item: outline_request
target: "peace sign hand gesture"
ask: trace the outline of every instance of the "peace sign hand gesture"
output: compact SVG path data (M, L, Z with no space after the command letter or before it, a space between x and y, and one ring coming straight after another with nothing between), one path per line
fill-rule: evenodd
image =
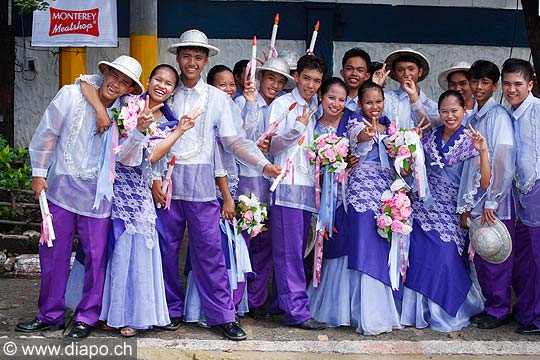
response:
M386 70L386 64L385 62L380 70L381 71L376 71L372 76L372 81L383 87L391 71L392 70Z
M368 122L365 118L362 118L362 120L365 125L365 126L362 130L358 135L357 140L357 142L366 142L372 140L376 135L378 131L379 120L374 117L372 117L372 123Z
M302 115L297 117L296 121L298 121L307 126L309 122L309 119L311 116L315 111L316 110L309 110L309 112L307 112L307 110L308 108L306 104L303 109L303 111Z
M194 127L196 118L203 114L204 113L204 109L200 109L199 107L195 107L191 112L181 117L178 124L177 128L174 130L181 133L181 135L185 133L188 130Z
M472 144L477 151L481 153L482 152L487 151L487 146L486 139L482 136L480 132L474 129L471 124L468 125L469 129L464 129L464 133L472 140Z
M153 121L154 121L154 112L155 112L161 108L164 104L162 103L150 109L149 106L149 100L148 97L145 101L145 106L143 111L139 113L138 117L137 118L137 128L140 132L145 133L148 128Z
M416 127L410 129L411 131L415 131L420 138L422 138L423 132L424 131L430 127L431 125L426 119L425 117L422 117ZM427 123L424 125L425 121Z

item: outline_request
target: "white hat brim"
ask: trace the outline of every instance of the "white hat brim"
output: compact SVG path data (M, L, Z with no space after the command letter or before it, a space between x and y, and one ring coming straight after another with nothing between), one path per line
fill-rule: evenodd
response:
M425 79L429 73L430 69L430 65L428 59L421 53L412 49L401 49L393 52L388 55L385 61L388 69L389 66L391 71L389 75L391 79L399 82L393 70L392 64L399 57L408 55L417 58L421 64L423 71L422 75L419 77L418 82L419 82Z
M211 45L206 44L198 42L184 42L180 43L175 43L169 46L168 48L168 52L174 55L178 54L177 53L177 48L184 47L200 47L205 48L209 50L209 57L217 55L220 51L218 48Z
M462 71L469 72L470 68L471 67L467 67L458 66L454 67L451 67L445 70L439 74L438 79L438 83L440 87L444 90L448 90L448 76L453 73Z
M481 221L481 216L479 216L471 223L469 231L469 237L472 244L475 249L477 254L483 258L486 261L493 264L498 264L502 263L508 259L511 254L512 250L512 240L509 232L505 225L500 220L496 218L494 225L490 227L486 223L482 226L480 225ZM497 253L487 256L481 252L481 246L477 243L478 239L475 235L475 232L482 227L489 227L492 231L496 232L502 241L502 246Z
M103 75L105 67L111 67L121 72L132 79L135 83L134 89L132 93L130 94L136 95L140 95L144 91L144 87L140 81L139 79L135 78L135 77L130 70L123 66L122 65L109 62L105 61L102 61L98 63L98 68Z
M256 74L257 74L261 71L270 71L279 74L283 76L287 79L287 83L285 84L284 89L291 89L295 87L296 83L294 79L291 75L279 70L272 68L266 67L263 65L260 67L256 68Z

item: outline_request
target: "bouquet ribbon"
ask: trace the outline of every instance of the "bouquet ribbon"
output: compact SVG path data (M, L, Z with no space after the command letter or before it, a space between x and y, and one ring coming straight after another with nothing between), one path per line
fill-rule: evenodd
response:
M408 260L410 241L410 235L404 235L396 232L392 232L391 246L388 258L389 273L391 285L393 290L398 290L400 283L399 279L401 274L402 282L405 282L406 270L408 266Z
M113 194L113 185L115 174L115 158L113 148L116 147L116 143L118 140L118 130L117 125L113 123L113 125L103 135L103 145L98 165L99 169L95 199L94 200L93 209L98 209L102 200L105 196L111 202Z

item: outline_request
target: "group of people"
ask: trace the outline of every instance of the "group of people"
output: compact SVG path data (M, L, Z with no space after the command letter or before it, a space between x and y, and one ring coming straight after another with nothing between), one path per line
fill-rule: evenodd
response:
M206 83L202 75L209 58L219 52L201 31L189 29L168 50L176 56L180 74L170 65L157 65L147 80L147 92L140 82L141 65L128 55L99 63L100 75L85 75L61 89L46 110L31 142L32 188L37 197L45 190L57 239L39 246L42 278L36 318L16 325L16 331L31 332L63 328L66 304L75 311L67 339L87 338L98 321L128 337L154 327L176 331L183 321L195 321L219 331L230 340L245 340L237 315L268 321L282 312L285 325L310 330L352 325L361 334L374 335L408 326L454 332L470 324L486 330L506 324L512 316L520 325L519 334L540 334L540 222L538 177L540 173L539 100L532 95L533 67L526 60L508 59L500 70L491 61L453 64L438 77L443 91L437 103L427 97L418 84L429 75L429 60L417 50L403 49L392 52L383 63L374 63L366 51L354 47L343 55L341 78L328 76L325 61L311 52L291 64L277 55L262 60L252 78L244 60L232 70L221 64L210 69ZM321 173L305 150L322 134L331 134L349 141L347 168L339 184L330 184L332 197L319 200L320 184L329 173ZM399 282L388 268L392 245L380 230L381 201L400 177L404 177L400 214L411 231L400 231L408 245L401 248ZM477 217L485 227L501 221L512 237L513 251L504 262L494 265L473 252L466 228ZM419 171L398 172L392 164L396 157L387 147L397 131L413 130L424 157L426 194L416 195ZM254 194L268 206L267 230L254 237L237 235L229 227L237 215L234 200L241 194ZM313 216L330 201L332 225L314 259L305 255L312 230ZM187 292L182 287L179 271L179 251L187 224L188 229ZM237 254L244 246L248 248L250 265L239 270ZM506 110L492 97L500 82L509 106ZM79 239L75 264L69 272L75 231ZM388 76L400 84L399 90L384 90ZM117 115L135 111L131 128ZM277 176L281 181L272 193L270 187ZM511 289L517 296L512 312ZM267 291L273 274L271 295ZM276 132L267 130L277 123Z

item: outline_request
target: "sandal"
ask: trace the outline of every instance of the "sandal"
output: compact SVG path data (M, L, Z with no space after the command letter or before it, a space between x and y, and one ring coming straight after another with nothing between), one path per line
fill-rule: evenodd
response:
M136 336L138 333L138 331L139 330L128 327L124 327L120 329L120 335L127 338Z

